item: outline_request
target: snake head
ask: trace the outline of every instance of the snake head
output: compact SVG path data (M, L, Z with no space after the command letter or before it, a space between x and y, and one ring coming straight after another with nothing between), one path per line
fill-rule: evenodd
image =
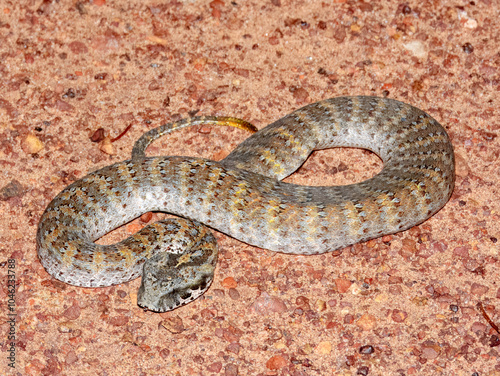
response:
M157 254L149 259L144 264L141 285L138 291L137 303L142 308L156 312L164 312L169 311L186 304L196 299L204 293L209 287L213 279L217 257L217 248L206 247L204 248L178 254L164 252Z

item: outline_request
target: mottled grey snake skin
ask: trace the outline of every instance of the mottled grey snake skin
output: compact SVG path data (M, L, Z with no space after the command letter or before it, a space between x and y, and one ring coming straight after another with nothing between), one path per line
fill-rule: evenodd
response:
M204 224L251 245L279 252L308 255L328 252L370 239L404 230L425 221L442 207L452 194L455 179L453 150L446 131L437 121L419 109L395 100L362 96L334 98L308 105L278 120L251 136L220 162L190 157L144 157L144 149L155 139L176 129L206 121L216 124L231 118L197 118L166 125L150 131L136 142L131 160L120 162L91 173L67 187L50 203L40 220L37 237L39 259L48 272L57 279L76 286L98 287L122 283L143 275L137 304L153 311L167 311L192 301L206 291L211 283L217 258L217 244ZM379 174L361 183L344 186L300 186L279 181L300 168L312 151L340 146L358 147L372 150L384 161L383 170ZM148 211L163 211L187 218L154 223L120 243L106 246L93 243L96 239Z

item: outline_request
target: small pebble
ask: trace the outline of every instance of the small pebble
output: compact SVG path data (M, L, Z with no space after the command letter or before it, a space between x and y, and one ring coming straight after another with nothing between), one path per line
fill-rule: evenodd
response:
M326 355L331 353L332 347L331 342L327 341L323 341L319 343L316 348L316 352L319 354Z
M237 283L233 277L226 277L221 283L224 288L235 288L237 287Z
M361 316L361 317L356 323L356 325L365 331L370 330L372 330L376 325L377 320L374 315L366 314L365 314Z
M21 145L21 147L26 153L31 154L35 154L39 152L44 148L44 144L36 136L32 134L28 134L24 139Z
M219 373L222 368L222 363L220 362L216 362L212 363L207 366L207 370L210 372L217 373Z
M397 322L401 322L400 323L405 321L408 315L405 311L394 309L392 313L392 317L393 321Z
M487 293L489 289L488 287L477 283L473 283L471 287L471 293L475 295L483 295Z
M79 306L76 303L64 311L62 315L67 319L70 320L75 320L79 318L81 313L81 310Z
M346 293L349 289L352 283L352 282L346 279L338 278L334 280L336 286L339 293Z
M90 136L90 140L93 142L98 142L102 141L105 137L105 132L103 128L99 128Z
M275 370L280 369L286 366L287 365L287 361L280 355L277 355L272 357L266 362L266 366L268 369Z
M469 43L465 43L462 47L463 51L468 54L472 53L474 51L474 47Z
M258 314L263 315L267 315L271 313L281 313L286 311L286 306L284 302L279 298L272 296L270 296L266 293L262 293L262 295L253 302L253 307Z
M100 143L99 145L99 149L106 154L110 155L114 155L115 153L115 151L112 143L110 138L109 137L105 137Z
M229 294L230 298L234 300L238 300L240 299L240 295L237 289L234 288L230 288L229 290Z
M360 347L359 352L362 354L371 354L375 351L374 350L373 346L369 345L365 345L365 346Z
M174 334L178 334L184 331L185 330L184 326L183 321L179 316L173 316L175 317L170 317L165 320L161 322L161 325L171 333Z
M11 198L16 197L22 196L25 192L25 190L21 183L15 179L9 183L1 188L0 189L0 201L5 201Z
M356 375L367 376L369 373L369 368L366 366L362 366L358 368Z

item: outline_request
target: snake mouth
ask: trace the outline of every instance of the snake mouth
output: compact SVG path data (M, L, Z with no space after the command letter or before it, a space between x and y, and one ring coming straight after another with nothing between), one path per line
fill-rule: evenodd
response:
M143 275L137 297L137 303L141 308L155 312L166 312L182 306L193 301L202 295L209 287L213 280L214 267L209 270L203 268L203 273L198 269L196 270L192 267L185 268L180 271L176 269L161 270L158 266L158 259L153 259L151 264L145 263L144 268ZM165 255L156 255L163 259Z

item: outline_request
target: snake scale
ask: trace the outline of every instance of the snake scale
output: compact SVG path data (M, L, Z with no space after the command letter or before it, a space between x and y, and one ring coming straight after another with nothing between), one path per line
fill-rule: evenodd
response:
M41 218L37 234L38 255L43 266L56 279L75 286L98 287L123 283L142 275L137 305L156 312L168 311L194 300L207 290L213 279L218 250L215 239L206 225L251 245L278 252L309 255L332 251L360 242L407 229L428 219L448 201L454 188L454 154L447 132L438 122L420 109L392 99L364 96L332 98L308 105L276 121L249 137L221 162L200 158L175 156L145 157L145 149L155 139L176 129L205 122L216 124L250 127L249 123L233 118L199 117L164 125L147 132L135 143L131 159L116 163L89 174L65 188L48 206ZM360 183L342 186L301 186L280 181L299 168L313 151L334 147L355 147L371 150L383 160L383 169L379 174ZM95 240L148 211L163 211L183 217L153 223L121 242L111 245L98 245Z

